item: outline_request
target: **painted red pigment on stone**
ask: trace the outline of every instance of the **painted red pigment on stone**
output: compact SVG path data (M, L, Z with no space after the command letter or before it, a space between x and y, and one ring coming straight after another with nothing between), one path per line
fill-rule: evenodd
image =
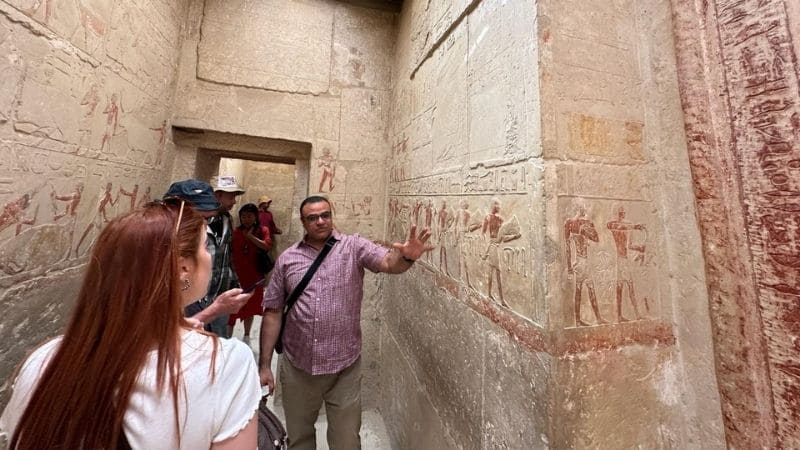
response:
M723 403L727 442L738 448L800 448L799 392L800 380L797 340L800 336L795 310L800 300L800 158L800 97L796 51L793 47L785 3L780 0L719 0L713 1L673 0L678 68L692 171L703 240L712 316L718 379Z

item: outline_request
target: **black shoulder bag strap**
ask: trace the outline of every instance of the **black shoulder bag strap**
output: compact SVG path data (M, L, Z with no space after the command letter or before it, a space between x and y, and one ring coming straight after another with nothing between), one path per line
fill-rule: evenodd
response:
M324 246L297 286L294 289L287 300L283 310L281 326L275 346L275 351L279 354L283 352L282 337L289 312L307 286L313 276L334 245L338 241L332 234L326 241Z

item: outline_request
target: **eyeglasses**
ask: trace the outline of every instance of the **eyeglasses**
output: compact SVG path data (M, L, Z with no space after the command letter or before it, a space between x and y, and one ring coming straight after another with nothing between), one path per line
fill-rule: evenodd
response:
M325 222L329 221L332 217L331 211L326 211L319 214L311 214L301 218L302 220L308 223L312 223L317 222L320 218Z

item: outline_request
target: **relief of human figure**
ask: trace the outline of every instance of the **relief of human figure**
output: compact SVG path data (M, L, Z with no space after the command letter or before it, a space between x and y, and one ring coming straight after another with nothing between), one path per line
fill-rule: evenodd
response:
M107 216L106 207L109 205L114 206L119 198L114 199L111 193L112 189L112 183L109 182L100 197L96 211L94 216L84 231L75 249L76 258L79 254L79 249L86 238L92 230L100 231L104 225L109 221Z
M124 111L118 99L117 93L112 94L103 112L106 116L106 126L105 131L101 140L100 149L102 153L107 143L108 145L108 150L111 151L112 138L120 134L123 129L119 124L119 116L121 111Z
M491 203L490 212L485 216L482 227L482 236L489 241L483 257L487 262L489 267L488 280L488 295L490 299L498 300L502 306L509 307L509 305L504 301L501 276L500 263L500 244L506 242L512 241L521 237L518 227L507 228L503 229L503 225L505 220L500 214L500 202L498 198L492 198ZM497 282L498 298L495 298L492 293L494 278Z
M333 182L335 174L336 162L333 156L332 156L329 148L324 148L322 156L318 160L318 165L321 169L320 180L318 192L324 192L323 187L326 181L328 182L328 192L332 192L334 186Z
M124 187L120 187L119 194L126 196L130 198L130 206L129 211L133 211L136 206L136 201L138 194L139 186L138 184L134 184L133 190L129 192L124 189Z
M36 210L31 218L26 217L25 212L31 204L31 194L26 193L3 206L3 210L0 213L0 232L13 225L16 225L15 236L21 233L23 225L34 225L36 221Z
M54 214L53 221L55 222L64 217L69 216L74 219L76 216L77 208L81 200L82 194L84 187L83 183L77 183L74 191L68 194L61 195L57 194L53 190L51 193L51 197L55 200L66 202L65 208L63 212Z
M467 241L467 235L481 227L481 222L472 220L472 213L469 209L469 203L465 198L459 201L459 209L456 214L455 223L455 243L459 252L459 270L461 278L469 287L473 287L470 283L468 262L469 254L469 244Z
M433 230L433 220L434 212L435 208L432 199L428 199L428 201L424 208L424 214L425 212L424 221L424 228L429 230ZM425 252L425 258L428 262L432 264L432 256L433 252ZM436 244L441 246L441 242Z
M625 322L630 320L622 315L622 306L624 287L628 286L628 294L637 320L642 318L638 308L638 304L632 275L634 260L638 260L643 263L644 245L633 245L632 232L638 230L646 232L645 224L629 222L625 219L626 213L624 207L618 207L617 212L617 219L607 223L607 227L610 231L614 239L616 251L616 313L618 322ZM629 250L638 253L629 259Z
M156 166L160 166L163 158L164 146L166 142L167 136L167 120L163 120L160 127L150 128L150 129L158 134L158 144L159 146L156 151L155 164Z
M410 211L410 219L411 225L415 225L419 226L419 220L423 205L423 201L416 199L413 207Z
M92 84L89 89L84 96L80 104L81 106L85 107L84 118L89 118L94 116L97 106L99 102L98 87L96 84Z
M446 237L450 231L454 218L448 209L446 201L442 200L441 206L436 216L436 230L439 252L439 270L450 276L447 264L447 245L448 243Z
M576 326L589 326L590 324L583 321L581 317L581 298L583 286L587 288L590 304L594 314L597 324L604 324L608 323L600 314L593 281L588 270L588 253L590 242L598 243L599 237L593 222L587 218L585 208L581 206L575 217L567 219L564 225L564 231L568 273L575 275L574 314Z
M399 201L395 198L391 198L389 201L389 207L388 205L389 213L389 234L390 238L395 236L397 231L397 223L399 219L400 209Z
M69 243L70 251L66 258L71 257L72 252L71 248L77 222L77 208L81 200L84 187L83 183L77 183L73 192L66 194L58 194L54 191L51 191L51 199L66 202L65 207L63 212L59 213L56 211L53 217L53 221L55 222L64 217L70 217L70 222L68 226L69 234Z

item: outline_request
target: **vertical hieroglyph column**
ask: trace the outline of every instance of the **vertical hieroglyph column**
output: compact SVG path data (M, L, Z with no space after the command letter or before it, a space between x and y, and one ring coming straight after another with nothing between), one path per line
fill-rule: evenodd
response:
M789 1L724 1L700 2L675 0L674 4L679 70L699 216L701 221L714 324L715 352L728 443L743 447L797 448L800 443L800 364L798 360L800 321L800 116L797 56L798 6Z
M547 235L553 249L547 272L547 303L550 313L551 352L556 360L552 435L555 448L625 448L646 445L686 448L701 442L704 448L722 447L721 417L714 379L709 313L691 183L676 76L669 2L660 0L626 0L604 1L555 0L539 2L541 63L542 143L546 169L545 196Z

